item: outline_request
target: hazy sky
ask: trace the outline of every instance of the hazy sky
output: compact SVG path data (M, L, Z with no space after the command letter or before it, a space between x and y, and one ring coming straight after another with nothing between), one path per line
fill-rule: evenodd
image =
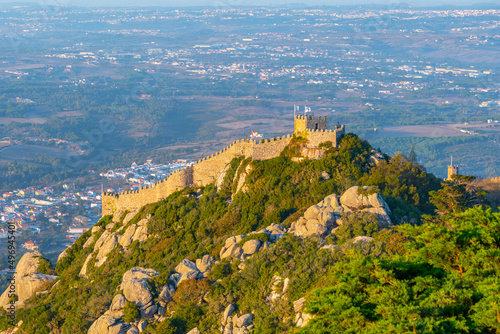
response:
M197 5L218 7L225 6L235 7L249 5L286 5L302 3L304 6L325 5L381 4L402 3L406 3L413 6L432 5L440 5L444 4L453 5L466 5L480 2L487 3L500 4L500 0L488 0L484 1L472 0L408 0L404 1L386 0L290 0L186 0L182 1L178 0L33 0L35 1L0 0L0 4L15 4L31 2L43 5L66 5L89 6L177 6L181 7Z

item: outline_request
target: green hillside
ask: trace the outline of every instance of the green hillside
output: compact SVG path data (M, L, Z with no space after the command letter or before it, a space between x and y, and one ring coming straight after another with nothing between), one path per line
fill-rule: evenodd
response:
M472 178L460 177L445 183L402 154L374 163L372 146L354 135L348 134L341 140L339 148L329 148L320 160L291 161L296 149L287 148L280 157L264 161L253 161L235 158L227 169L223 185L184 189L159 202L145 206L135 215L124 212L114 216L105 216L71 246L55 267L58 278L55 284L24 302L24 307L17 311L17 321L22 320L18 333L124 333L136 333L137 327L147 333L219 333L223 327L225 333L496 333L500 331L500 215L487 208L485 193L469 186ZM354 186L361 186L355 199L361 202L357 207L332 203L341 195L351 192ZM299 225L305 221L326 227L315 235L299 235ZM7 316L2 309L0 329L8 328ZM381 219L386 202L391 223ZM51 273L53 269L44 261L38 270ZM105 320L107 331L96 330ZM151 296L136 295L140 289Z

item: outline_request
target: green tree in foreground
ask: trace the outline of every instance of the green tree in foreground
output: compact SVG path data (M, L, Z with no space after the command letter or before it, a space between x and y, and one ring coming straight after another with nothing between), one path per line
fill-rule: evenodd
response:
M500 242L500 214L477 207L440 220L436 223L429 223L419 226L402 225L399 230L415 241L407 244L407 252L402 256L380 258L351 254L334 266L331 272L333 284L329 288L315 290L305 310L316 316L299 333L498 333L500 329Z
M471 176L454 175L452 180L448 180L441 183L441 189L429 192L431 202L436 206L436 210L439 215L443 215L451 213L463 212L468 208L475 206L486 204L486 199L487 193L483 190L478 190L471 186L470 184L475 178Z

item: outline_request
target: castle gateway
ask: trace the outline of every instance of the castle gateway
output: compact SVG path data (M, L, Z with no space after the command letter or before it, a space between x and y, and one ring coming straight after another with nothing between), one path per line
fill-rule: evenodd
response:
M150 186L144 187L138 190L115 193L102 193L102 215L110 215L119 210L135 211L147 204L154 203L164 199L176 191L192 186L205 186L216 181L233 158L238 157L252 158L252 160L265 160L278 157L283 150L291 141L292 135L288 134L286 136L263 140L259 142L249 139L237 140L223 150L197 161L191 166L174 172L167 177ZM334 130L327 130L327 117L315 117L311 115L303 116L295 116L294 123L294 133L306 137L308 147L318 147L320 143L331 141L333 147L337 147L338 140L345 132L344 125L336 125Z

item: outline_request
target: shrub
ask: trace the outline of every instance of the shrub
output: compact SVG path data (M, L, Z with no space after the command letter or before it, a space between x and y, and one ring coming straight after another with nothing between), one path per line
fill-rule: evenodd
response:
M323 148L327 149L332 147L333 145L331 141L326 141L319 144L320 149L321 148Z
M211 279L215 280L222 279L232 274L231 264L226 261L222 261L212 266L211 275Z
M140 315L138 307L135 303L128 301L127 301L125 306L123 309L124 314L123 319L124 322L130 322L134 321L140 317Z
M337 239L338 244L342 244L351 239L358 236L373 236L379 229L379 225L378 218L373 214L361 211L348 214L342 214L342 218L343 224L336 230L335 235Z
M55 271L48 259L42 257L38 257L38 261L39 261L37 269L38 272L42 274L53 275L55 274Z
M177 290L174 295L173 298L174 301L179 304L194 303L194 304L198 303L203 296L210 290L209 284L204 280L188 279L178 284Z

